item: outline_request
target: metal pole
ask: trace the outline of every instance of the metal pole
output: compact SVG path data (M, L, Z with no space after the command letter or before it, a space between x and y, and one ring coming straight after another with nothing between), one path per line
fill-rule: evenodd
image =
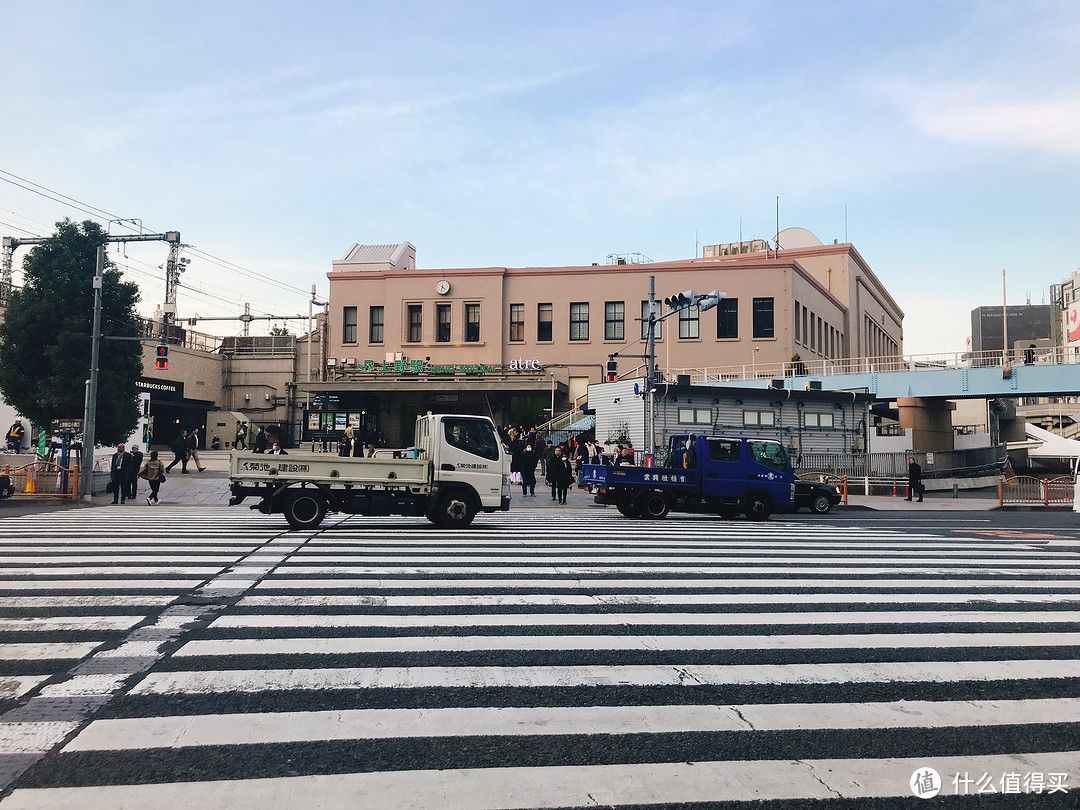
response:
M97 252L95 274L93 279L94 299L90 373L85 401L83 429L83 441L80 486L82 497L86 500L92 499L92 473L93 453L96 442L96 409L100 352L100 338L102 299L102 286L106 252L105 246L99 246Z
M646 424L645 449L650 453L654 452L654 438L655 434L654 425L655 413L654 409L655 365L655 326L656 322L655 283L655 277L650 274L648 289L649 296L648 305L646 356L647 363L645 400L646 408Z
M307 380L310 384L312 377L312 351L313 329L312 325L313 313L313 308L316 292L316 285L312 284L311 297L309 301L308 329L307 376ZM310 403L310 389L307 393L308 400Z
M1007 303L1006 280L1006 271L1003 267L1002 273L1003 289L1003 306L1002 310L1003 314L1003 376L1008 376L1010 372L1010 367L1008 345L1007 318Z

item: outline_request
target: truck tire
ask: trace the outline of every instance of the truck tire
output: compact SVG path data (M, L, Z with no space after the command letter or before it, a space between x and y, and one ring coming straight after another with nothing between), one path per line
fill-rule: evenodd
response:
M750 520L761 521L768 519L772 511L772 505L771 501L767 496L759 494L752 494L747 497L744 507L744 513Z
M815 496L810 506L811 512L818 514L826 514L830 512L832 507L831 499L826 495Z
M646 491L639 496L636 501L637 511L642 518L649 519L662 519L666 517L670 510L670 503L667 496L664 493L656 491Z
M440 527L450 529L464 528L469 526L476 514L476 506L468 493L462 490L450 490L440 494L430 519Z
M634 503L627 501L620 501L616 503L616 507L623 516L630 518L638 517L638 513Z
M282 510L289 525L293 530L315 529L320 525L327 511L327 505L324 495L316 488L305 488L292 490L286 497Z

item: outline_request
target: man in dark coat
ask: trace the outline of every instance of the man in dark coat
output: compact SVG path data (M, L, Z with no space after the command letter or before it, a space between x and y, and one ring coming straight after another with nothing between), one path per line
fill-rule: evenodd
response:
M135 499L137 495L137 491L138 473L142 470L143 454L140 450L138 445L133 445L130 454L132 462L132 473L130 477L130 482L128 490L127 497L131 499Z
M265 453L268 445L268 438L264 427L260 426L254 442L254 447L253 449L255 453Z
M174 460L165 468L167 473L179 462L182 466L182 473L187 474L187 463L188 451L187 430L182 430L172 442L170 448L174 454Z
M110 467L110 485L113 496L113 504L125 504L131 485L131 479L134 474L132 470L132 456L126 452L124 443L117 444L117 450L111 458Z
M918 497L917 502L923 502L923 490L921 482L921 466L916 462L914 457L909 457L908 478L908 494L905 500L912 501L912 495L917 493Z
M565 504L569 487L573 481L573 472L571 460L563 455L562 445L555 448L554 455L548 466L546 477L552 491L552 499L561 504Z

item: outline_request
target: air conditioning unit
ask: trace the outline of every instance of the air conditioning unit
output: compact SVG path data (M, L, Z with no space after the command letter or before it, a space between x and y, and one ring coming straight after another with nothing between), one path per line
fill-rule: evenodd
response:
M335 358L328 358L327 361L327 366L330 367L336 367L337 365L337 359Z

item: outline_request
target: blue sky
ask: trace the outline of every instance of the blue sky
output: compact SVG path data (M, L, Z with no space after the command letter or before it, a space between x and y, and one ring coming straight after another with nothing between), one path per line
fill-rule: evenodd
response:
M905 350L910 353L963 351L974 306L1001 304L1001 269L1007 271L1009 304L1046 301L1049 288L1080 268L1080 3L1044 2L334 2L65 2L6 0L0 76L0 235L45 234L59 217L86 218L86 213L19 187L12 174L119 217L140 218L149 230L181 230L183 240L223 263L194 254L178 297L180 317L235 314L248 301L254 313L306 313L311 283L325 296L327 271L352 243L414 243L420 267L604 264L608 255L637 252L657 260L690 258L700 245L775 234L777 196L780 227L805 226L825 241L850 239L905 311ZM164 246L131 246L120 260L141 286L148 314L163 297ZM206 331L234 334L240 326L221 321Z

